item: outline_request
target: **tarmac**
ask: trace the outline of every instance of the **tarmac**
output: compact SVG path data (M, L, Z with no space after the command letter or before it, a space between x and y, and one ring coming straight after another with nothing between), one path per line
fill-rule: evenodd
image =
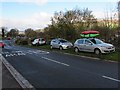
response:
M11 89L23 89L21 87L13 77L11 74L3 64L3 62L0 66L0 69L2 67L2 90L5 90L8 89L6 90ZM1 66L1 65L2 65L3 66ZM0 73L1 73L1 72L0 71Z

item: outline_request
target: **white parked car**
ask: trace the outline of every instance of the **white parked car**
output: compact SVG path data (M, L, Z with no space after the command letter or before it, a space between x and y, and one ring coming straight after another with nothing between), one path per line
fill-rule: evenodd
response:
M106 53L114 52L115 51L115 47L111 44L106 43L100 40L101 39L94 38L90 38L86 39L88 38L84 38L82 39L77 39L74 44L74 48L75 52L82 51L90 52L94 52L95 54Z
M71 48L73 45L72 43L64 39L58 38L56 39L51 40L50 45L51 45L51 49L54 48L59 48L60 50L65 49Z
M34 42L33 40L32 45L41 45L46 44L46 42L44 38L37 38L39 39L34 39Z

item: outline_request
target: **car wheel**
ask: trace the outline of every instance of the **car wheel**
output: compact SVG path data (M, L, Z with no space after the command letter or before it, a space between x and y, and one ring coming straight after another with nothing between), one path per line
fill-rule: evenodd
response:
M35 44L32 44L32 46L35 46Z
M37 43L36 46L39 46L41 44Z
M52 44L50 48L53 49Z
M75 51L77 54L79 51L79 50L76 46Z
M63 47L61 46L58 48L61 50L63 50Z
M94 53L97 55L98 55L102 52L98 49L95 49Z

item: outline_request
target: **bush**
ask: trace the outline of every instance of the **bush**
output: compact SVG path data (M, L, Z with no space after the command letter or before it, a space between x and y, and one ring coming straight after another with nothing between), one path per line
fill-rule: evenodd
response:
M15 40L15 44L20 44L20 39L16 39L18 40Z
M15 42L16 44L21 45L28 45L28 40L26 39L17 39Z
M28 40L21 40L20 44L23 45L28 45Z

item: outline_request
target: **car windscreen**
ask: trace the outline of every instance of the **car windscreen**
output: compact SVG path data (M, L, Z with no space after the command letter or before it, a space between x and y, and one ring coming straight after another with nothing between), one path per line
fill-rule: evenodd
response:
M45 39L41 39L41 41L45 41Z
M69 41L63 40L58 40L62 43L65 43Z
M95 44L102 44L104 42L98 39L90 39L90 41L91 41Z

